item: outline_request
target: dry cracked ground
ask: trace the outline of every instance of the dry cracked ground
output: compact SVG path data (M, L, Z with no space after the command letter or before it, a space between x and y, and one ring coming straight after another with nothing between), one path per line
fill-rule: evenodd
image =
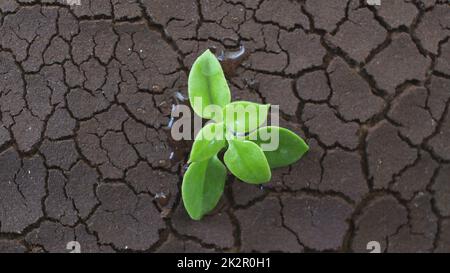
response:
M450 252L450 7L447 0L382 0L380 7L366 6L365 1L345 0L183 0L81 0L81 6L68 6L65 0L0 0L0 252L70 252L66 248L68 241L79 241L82 252L322 252L367 252L367 242L378 241L385 252ZM207 48L234 50L241 45L248 51L247 58L228 77L234 98L281 105L282 125L305 137L312 150L296 165L274 171L272 183L260 187L248 185L230 178L223 199L215 212L199 222L191 221L184 210L179 191L189 144L174 143L167 132L174 95L180 92L186 95L187 75L194 59Z

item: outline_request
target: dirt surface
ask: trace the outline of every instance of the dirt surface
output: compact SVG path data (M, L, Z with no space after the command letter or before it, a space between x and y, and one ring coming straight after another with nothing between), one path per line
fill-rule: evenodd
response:
M68 241L79 241L82 252L144 251L149 252L220 252L254 251L313 252L317 251L366 252L369 241L378 241L385 252L450 252L450 7L447 1L433 0L381 1L381 7L366 6L365 1L345 0L182 0L81 0L81 6L68 6L65 0L0 0L0 252L70 252L66 248ZM312 150L296 165L274 171L272 183L260 187L248 185L230 178L223 199L215 212L200 222L191 221L184 210L179 193L186 155L186 148L170 140L166 127L176 91L186 95L187 74L194 59L207 48L237 49L242 44L250 55L229 79L233 98L281 105L283 125L305 137Z

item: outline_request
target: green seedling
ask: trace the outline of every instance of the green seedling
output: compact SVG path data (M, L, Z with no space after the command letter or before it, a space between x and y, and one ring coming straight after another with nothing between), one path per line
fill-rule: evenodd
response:
M189 99L194 112L202 118L212 120L200 130L195 139L189 159L190 164L184 176L182 186L182 196L185 208L192 219L199 220L206 214L213 210L219 201L223 193L227 176L227 169L241 181L252 184L268 183L271 179L271 169L288 166L300 159L309 149L308 145L298 136L288 129L272 126L264 126L271 106L245 101L231 102L231 94L221 66L217 59L208 49L195 61L189 75L188 84ZM278 139L276 147L272 149L264 149L265 145L271 144L274 137ZM219 157L226 148L222 162Z

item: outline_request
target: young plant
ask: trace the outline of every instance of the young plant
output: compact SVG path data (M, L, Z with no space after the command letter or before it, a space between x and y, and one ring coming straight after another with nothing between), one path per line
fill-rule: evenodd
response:
M182 196L185 208L192 219L199 220L216 206L222 196L227 176L227 169L241 181L252 184L261 184L271 181L271 169L290 165L300 159L309 149L308 145L298 136L288 129L271 126L263 126L266 122L270 105L266 105L244 101L231 102L231 97L229 88L219 61L210 51L206 50L193 64L188 81L188 90L190 102L194 112L202 118L211 120L196 136L189 159L190 164L184 176L182 186ZM226 148L223 158L224 163L219 159L218 154Z

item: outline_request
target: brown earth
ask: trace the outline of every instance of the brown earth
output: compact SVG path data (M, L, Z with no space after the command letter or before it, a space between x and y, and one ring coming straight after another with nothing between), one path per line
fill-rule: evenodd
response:
M318 251L367 252L367 242L378 241L385 252L450 252L450 8L448 1L434 0L382 1L381 7L368 7L364 1L346 0L163 0L81 0L81 6L68 6L65 0L1 0L0 8L0 252L67 252L67 242L77 240L84 252L219 252L255 251L312 252ZM198 223L189 219L182 205L179 192L187 150L169 139L166 129L175 92L186 94L187 74L194 59L207 48L233 49L245 46L249 56L229 79L233 98L281 105L282 125L304 136L312 148L307 156L294 166L274 171L272 182L264 187L251 186L230 178L221 205L213 214ZM177 155L169 161L172 151Z

